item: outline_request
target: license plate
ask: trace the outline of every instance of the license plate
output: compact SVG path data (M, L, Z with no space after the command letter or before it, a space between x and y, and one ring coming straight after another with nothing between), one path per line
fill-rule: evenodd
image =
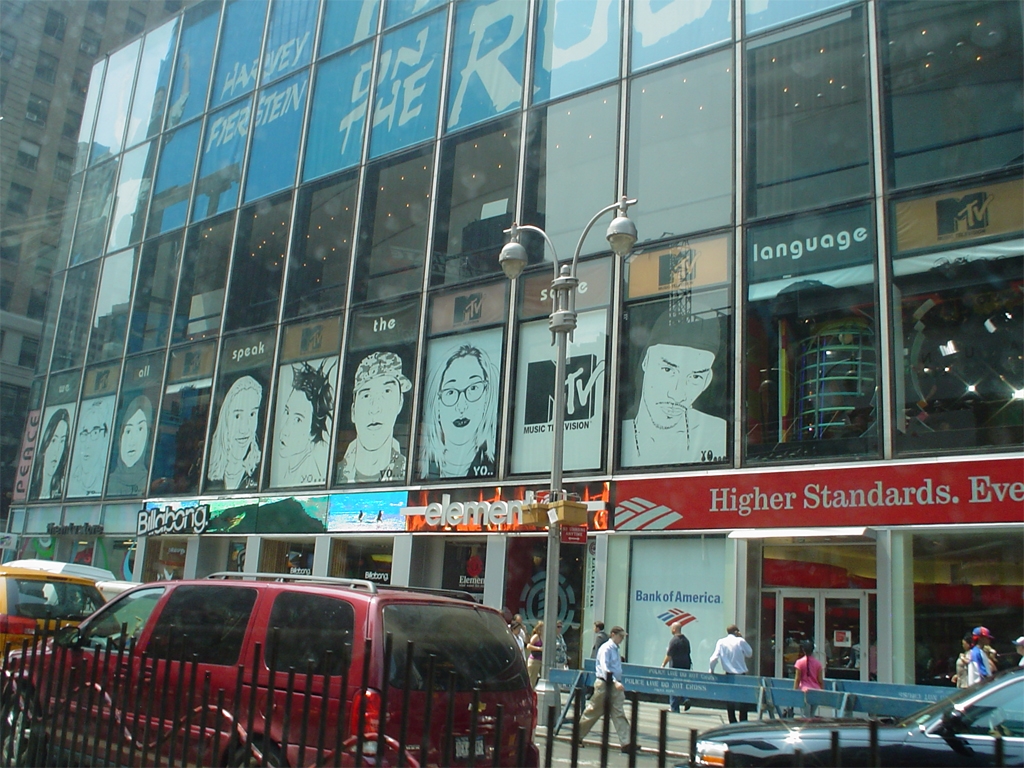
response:
M470 743L469 737L456 737L455 742L455 759L468 759ZM485 757L485 749L483 737L477 737L476 744L475 755L478 759Z

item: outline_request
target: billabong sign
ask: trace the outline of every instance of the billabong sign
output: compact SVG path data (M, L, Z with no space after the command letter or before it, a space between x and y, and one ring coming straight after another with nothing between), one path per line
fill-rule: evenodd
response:
M167 505L163 510L156 509L139 511L137 523L137 536L145 536L167 534L202 534L206 529L210 521L209 504L198 505L200 506L176 508Z

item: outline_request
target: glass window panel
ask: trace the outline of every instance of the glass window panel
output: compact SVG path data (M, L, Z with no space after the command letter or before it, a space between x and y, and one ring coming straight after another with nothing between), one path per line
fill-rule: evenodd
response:
M49 405L44 409L42 421L43 429L36 451L29 491L30 499L47 500L54 499L59 500L63 495L69 464L72 426L77 405L73 401ZM56 514L59 521L59 507ZM75 396L78 390L75 384Z
M727 235L691 241L683 240L634 255L629 264L627 298L639 300L628 305L622 336L626 344L620 374L620 466L626 468L665 465L704 465L729 461L732 405L731 278L732 249Z
M225 330L236 330L272 322L277 319L282 277L286 255L291 209L291 194L273 200L267 200L243 210L240 215L233 266L229 285L225 324Z
M263 441L275 340L276 331L225 338L221 355L213 426L208 454L205 489L210 490L245 490L257 488L264 451Z
M619 74L621 19L621 5L613 0L589 3L572 0L543 0L539 14L537 32L538 40L535 55L533 99L535 103L562 96L614 78Z
M1022 131L1024 127L1022 30L1020 7L1007 2L934 2L923 4L887 2L881 5L886 103L888 107L891 154L887 168L892 185L899 187L922 184L1021 164Z
M175 287L177 283L179 262L184 234L180 231L154 241L147 242L142 251L128 339L128 353L132 354L162 347L167 343L171 319Z
M56 260L53 266L54 271L68 267L70 257L76 220L84 184L85 173L77 173L71 177L67 190L67 195L64 206L64 214L61 219L59 241Z
M447 118L448 131L469 126L518 107L522 104L525 51L525 34L529 6L517 0L468 0L457 5L456 12L452 70Z
M113 204L113 219L107 247L108 252L123 248L142 239L146 210L155 162L155 141L140 146L127 152L122 156L120 173Z
M266 44L262 74L262 83L282 77L309 63L312 57L313 39L313 31L320 0L274 0L271 7L269 28Z
M92 330L89 343L88 362L92 363L119 357L123 354L125 336L127 328L136 251L132 249L106 257L102 263L102 269L93 317Z
M305 107L308 84L308 72L304 72L294 78L268 87L260 91L257 98L257 110L244 201L249 202L258 198L294 185L300 134Z
M187 234L171 343L204 339L217 334L220 328L224 299L224 291L233 231L234 217L229 215L215 221L192 227Z
M145 139L153 137L160 131L167 100L167 91L170 81L171 67L180 19L175 18L146 35L128 130L126 146L130 147Z
M682 234L731 222L733 214L733 80L731 51L720 52L636 79L632 82L629 133L627 190L641 202L630 211L642 241Z
M99 105L95 131L92 142L89 160L90 166L120 151L124 145L129 103L142 41L137 40L110 56L108 69L104 81L103 90Z
M220 3L202 3L186 11L167 114L167 128L173 127L202 113L206 103L216 35L220 16Z
M76 157L75 172L80 171L84 169L93 153L93 129L102 89L107 60L103 58L96 62L93 66L90 73L83 114L78 137L78 149Z
M506 238L504 232L511 224L515 207L515 190L519 140L518 120L511 121L446 142L442 153L431 282L435 285L457 282L500 271L497 257Z
M184 225L186 221L189 195L195 170L195 159L199 140L201 123L197 121L185 127L164 136L149 213L149 234L159 234Z
M172 350L169 361L167 383L164 390L156 436L150 494L190 494L198 491L211 399L213 365L216 354L216 342L211 341Z
M115 159L109 162L91 169L86 173L78 219L71 251L71 264L75 265L98 257L103 253L114 195L114 189L119 160Z
M523 223L536 225L545 230L562 260L571 258L584 228L594 214L615 199L616 159L618 128L618 87L611 87L535 111L530 115L527 136L528 147L524 200ZM583 253L593 253L608 249L603 226L595 225L584 244ZM531 261L550 260L550 255L539 238L530 237L527 247ZM631 217L640 206L630 210Z
M366 39L376 31L380 4L380 0L325 0L324 17L322 28L319 55L325 56Z
M748 35L788 22L797 20L840 5L846 4L850 0L749 0L746 4L745 30Z
M384 298L421 290L425 254L431 180L432 158L428 150L414 156L369 167L366 172L362 220L360 228L353 296L354 302Z
M867 195L871 190L871 151L867 78L866 35L863 8L857 7L843 13L773 35L748 45L747 58L747 184L748 188L747 215L752 218L793 211Z
M875 244L871 207L860 206L848 210L806 215L748 230L745 260L749 284L746 340L746 449L749 462L809 460L829 456L878 456L879 366L874 278Z
M446 3L448 0L387 0L385 6L385 28L390 28L417 15Z
M380 57L381 64L376 89L377 99L373 109L370 148L370 157L377 157L435 137L439 105L442 62L447 22L446 14L438 13L410 24L384 37Z
M305 189L300 192L296 216L296 228L288 267L284 314L288 318L344 307L351 254L358 179L353 175Z
M732 0L708 0L699 3L691 2L658 3L654 0L638 0L633 7L633 29L632 72L730 39L732 35Z
M369 88L372 46L367 45L324 62L317 69L304 163L303 178L309 180L358 164L361 155ZM352 87L339 93L338 85L350 82Z
M217 107L235 98L251 92L255 85L268 0L233 0L227 4L215 71L211 107Z
M153 354L126 360L124 378L118 405L116 426L109 464L106 491L108 497L132 496L141 497L145 495L148 487L149 466L154 432L155 404L159 402L164 369L164 352Z
M99 262L95 262L68 271L63 296L60 307L60 318L54 346L52 369L57 370L80 366L84 359L88 334L93 315L93 308L100 268Z
M199 179L194 197L193 220L200 220L237 206L242 170L242 165L252 106L252 98L246 98L209 117L200 162Z
M414 371L420 305L418 299L395 304L378 306L351 313L350 335L341 385L334 484L386 482L403 483L406 477L409 438L411 430L411 377Z
M67 486L67 498L99 497L102 493L108 455L114 426L113 421L116 398L112 391L107 396L83 400L79 412ZM105 367L113 391L117 389L118 370L111 372Z
M51 353L53 348L58 318L61 307L62 291L64 284L65 272L60 272L49 281L49 289L47 293L40 343L40 347L34 372L39 376L44 375L50 366Z

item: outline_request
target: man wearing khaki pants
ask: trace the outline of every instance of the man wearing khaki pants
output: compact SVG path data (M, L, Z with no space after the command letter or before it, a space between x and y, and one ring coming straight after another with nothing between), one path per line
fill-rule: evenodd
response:
M624 713L625 694L622 679L622 665L619 648L627 633L621 626L614 626L610 632L610 638L598 649L596 660L594 693L588 702L579 724L579 737L581 747L585 737L604 712L606 695L609 700L609 714L620 742L622 753L633 752L633 746L629 741L629 725ZM611 685L607 682L610 673L612 680Z

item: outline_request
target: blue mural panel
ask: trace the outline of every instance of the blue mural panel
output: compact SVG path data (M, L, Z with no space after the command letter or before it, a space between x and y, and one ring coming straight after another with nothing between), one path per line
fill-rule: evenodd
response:
M227 5L214 81L214 89L211 101L212 108L252 91L255 86L266 14L267 0L234 0Z
M401 510L408 505L408 493L403 491L331 494L326 522L328 532L343 531L405 531L406 525Z
M272 7L264 57L261 83L266 83L291 73L310 62L312 57L313 41L313 33L318 7L318 0L274 0Z
M517 108L522 104L525 51L525 35L528 13L528 4L519 0L469 0L459 4L456 14L451 81L447 119L447 130L461 129Z
M199 138L201 121L196 121L165 136L154 184L149 223L149 235L163 233L185 224Z
M849 0L747 0L745 12L745 26L747 34L751 34L787 22L803 18L828 9L849 3Z
M387 0L385 14L385 28L393 27L420 14L447 3L447 0Z
M614 78L618 75L620 58L621 10L620 0L596 0L592 2L580 2L576 0L542 0L538 28L537 46L535 56L533 101L537 103L581 90Z
M193 220L200 220L232 208L237 205L241 176L241 170L253 99L249 97L233 104L209 116L201 156L199 177L195 197Z
M212 3L204 3L186 12L167 115L167 128L172 127L199 115L205 107L219 20L219 6Z
M372 157L377 157L434 137L436 132L446 20L445 13L437 13L420 21L411 23L385 36L381 48L376 95L372 118L370 153Z
M325 0L324 17L321 33L319 56L324 57L367 39L376 31L379 12L380 0Z
M253 141L250 153L250 168L255 170L248 176L244 198L246 203L294 184L302 120L308 91L309 74L307 70L294 77L261 90L258 95Z
M709 46L732 39L732 0L640 0L636 0L633 7L633 22L632 71L636 71Z
M311 180L359 163L366 116L371 65L372 45L365 45L326 61L318 67L314 89L312 111L306 145L303 180Z

